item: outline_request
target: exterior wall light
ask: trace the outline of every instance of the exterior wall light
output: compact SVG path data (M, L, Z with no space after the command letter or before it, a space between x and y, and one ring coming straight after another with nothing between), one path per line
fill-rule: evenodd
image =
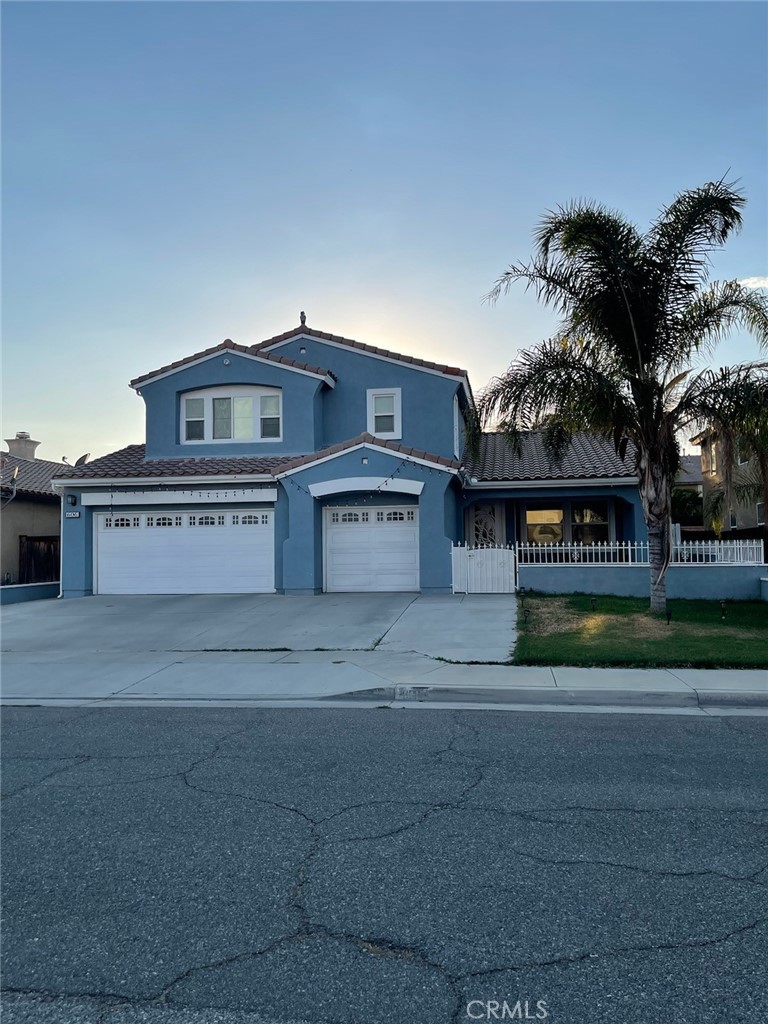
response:
M77 503L77 499L76 495L68 494L66 499L67 503L71 506L75 506Z

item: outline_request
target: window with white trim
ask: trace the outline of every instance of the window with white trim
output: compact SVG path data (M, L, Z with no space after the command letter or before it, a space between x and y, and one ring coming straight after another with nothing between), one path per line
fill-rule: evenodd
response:
M382 439L402 439L401 388L391 389L367 389L367 432Z
M182 444L233 442L237 443L278 441L282 440L282 394L281 389L244 385L236 387L218 387L198 390L181 396L181 413L180 436Z

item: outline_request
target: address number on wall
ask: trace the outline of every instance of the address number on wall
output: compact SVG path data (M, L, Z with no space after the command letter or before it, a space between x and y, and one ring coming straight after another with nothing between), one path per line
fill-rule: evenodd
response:
M80 518L80 511L65 511L65 518Z

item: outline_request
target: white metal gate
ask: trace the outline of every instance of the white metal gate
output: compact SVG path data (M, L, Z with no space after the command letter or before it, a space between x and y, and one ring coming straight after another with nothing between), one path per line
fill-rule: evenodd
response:
M514 549L510 546L500 546L466 547L461 544L452 547L452 588L454 593L513 593L516 589L516 561Z

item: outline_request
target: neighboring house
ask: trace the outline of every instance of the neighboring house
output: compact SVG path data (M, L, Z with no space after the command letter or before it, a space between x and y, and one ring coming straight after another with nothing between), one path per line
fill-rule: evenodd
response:
M51 485L51 478L62 469L62 464L35 458L35 452L40 442L32 440L27 432L18 432L15 438L5 440L9 451L0 455L0 568L0 582L5 585L49 582L59 580L60 498Z
M452 586L452 545L555 540L592 542L646 538L636 481L629 463L618 459L609 443L581 435L558 467L550 466L537 431L525 436L519 457L498 434L483 435L477 458L463 455L466 420L475 403L465 370L400 354L306 327L303 315L301 326L249 348L227 341L132 380L146 407L146 440L79 467L60 467L55 484L64 496L63 595L80 596L95 593L258 593L314 594L324 591L417 591L448 594Z
M691 439L691 443L701 445L701 458L704 502L706 507L707 499L712 492L722 490L724 484L722 444L714 431L705 431ZM722 518L724 532L734 529L752 529L765 525L765 503L759 499L741 503L734 497L731 507L724 506ZM754 456L737 451L732 470L733 485L756 478L756 460Z
M700 530L704 529L703 478L701 464L701 455L682 455L680 468L673 487L672 504L672 513L673 523L679 524L682 531Z

